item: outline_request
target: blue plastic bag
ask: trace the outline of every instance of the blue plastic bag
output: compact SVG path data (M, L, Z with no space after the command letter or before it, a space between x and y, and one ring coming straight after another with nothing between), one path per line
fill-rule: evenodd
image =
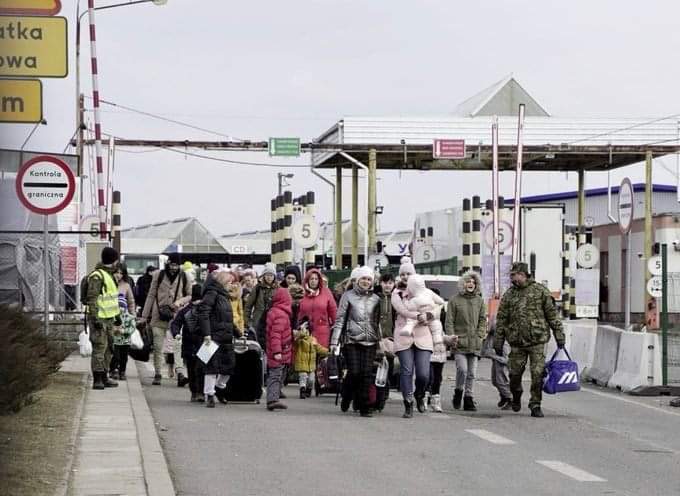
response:
M553 394L580 390L580 381L578 364L572 360L565 348L560 349L558 348L555 352L550 360L545 366L545 374L543 387L543 391L548 394ZM556 360L556 355L563 350L568 360Z

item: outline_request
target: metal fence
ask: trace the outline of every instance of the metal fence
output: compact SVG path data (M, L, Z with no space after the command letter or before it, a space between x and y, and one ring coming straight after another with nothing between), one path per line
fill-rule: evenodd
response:
M667 378L669 384L680 384L680 330L676 329L668 333L667 340L668 351L667 353L668 367Z

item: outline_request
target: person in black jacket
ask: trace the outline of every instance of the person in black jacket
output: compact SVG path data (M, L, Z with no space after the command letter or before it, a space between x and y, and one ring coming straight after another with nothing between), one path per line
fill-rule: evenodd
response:
M146 270L145 274L140 277L139 278L134 292L136 305L140 314L145 304L147 296L151 286L152 279L152 274L156 269L156 267L149 265Z
M199 324L198 313L199 306L201 302L202 287L199 283L192 286L191 303L180 310L171 323L171 331L174 337L181 333L182 338L181 355L186 367L189 384L189 388L191 392L191 402L203 402L204 376L204 367L201 361L196 355L203 341L203 338Z
M201 302L198 308L199 322L204 344L209 345L213 342L219 346L205 366L204 387L206 406L214 409L216 394L220 402L227 403L221 391L225 389L230 376L233 372L235 364L235 357L233 345L233 336L234 330L232 309L227 290L227 286L231 280L230 274L226 271L213 274L206 282Z

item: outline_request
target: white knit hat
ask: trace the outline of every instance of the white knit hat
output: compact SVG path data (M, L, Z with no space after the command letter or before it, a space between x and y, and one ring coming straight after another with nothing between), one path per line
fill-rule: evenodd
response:
M362 267L358 266L351 271L350 278L352 280L356 280L358 279L357 274L359 270Z
M399 273L400 275L405 273L412 274L416 274L415 266L414 266L412 262L411 264L410 259L408 261L404 261L400 266Z
M363 266L356 268L352 273L356 272L356 278L357 280L361 278L368 277L366 278L374 279L374 270L371 268L367 266Z

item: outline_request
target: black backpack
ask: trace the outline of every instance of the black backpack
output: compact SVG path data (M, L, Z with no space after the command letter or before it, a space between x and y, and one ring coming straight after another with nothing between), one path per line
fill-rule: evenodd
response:
M88 305L87 299L89 282L89 279L93 274L102 269L97 269L83 277L80 283L80 303L84 306ZM104 292L104 285L102 284L101 294L105 293Z

